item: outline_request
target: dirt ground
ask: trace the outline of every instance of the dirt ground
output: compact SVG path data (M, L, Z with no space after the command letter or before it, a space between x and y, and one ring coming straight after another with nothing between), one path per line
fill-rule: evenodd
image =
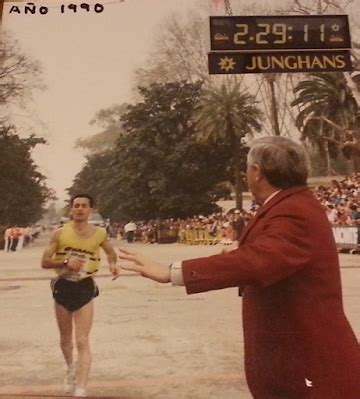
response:
M243 359L243 341L241 315L241 298L237 297L237 288L187 296L184 288L155 283L130 272L124 272L120 279L112 281L104 263L97 280L101 294L95 301L95 319L91 337L93 364L90 376L89 395L100 397L113 397L137 399L189 398L194 399L251 399L244 374ZM23 395L42 397L46 395L62 396L62 382L64 374L64 364L59 347L58 336L49 284L53 272L40 269L40 259L47 237L43 236L31 247L16 253L0 252L0 324L0 397ZM341 255L344 302L347 315L358 337L360 336L360 255ZM135 250L164 262L209 255L221 251L221 246L187 246L179 244L152 245L134 243L131 247ZM130 246L122 242L123 247Z

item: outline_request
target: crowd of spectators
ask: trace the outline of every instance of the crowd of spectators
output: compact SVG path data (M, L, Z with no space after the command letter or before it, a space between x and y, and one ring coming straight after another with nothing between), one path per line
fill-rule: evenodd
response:
M42 228L40 225L32 225L24 227L16 225L5 228L3 239L4 243L4 251L9 252L14 252L18 251L27 246L31 246L35 239L41 234Z
M200 215L184 219L175 219L157 220L130 222L137 227L131 234L131 240L127 236L126 225L120 224L109 224L107 228L110 236L119 239L128 238L128 242L139 241L152 244L159 243L170 243L177 242L189 244L207 244L211 245L219 243L227 245L236 240L247 223L255 214L258 207L253 203L248 211L233 209L228 212L220 212L205 216ZM329 220L334 225L349 226L360 225L360 173L355 173L342 180L332 180L331 184L314 187L313 192L325 209Z
M159 219L147 221L131 222L136 225L136 230L131 233L131 238L128 237L129 233L126 228L127 225L117 223L108 225L107 228L109 236L114 238L125 239L130 243L134 241L139 241L152 244L177 242L191 244L215 244L220 243L225 244L230 244L237 239L249 219L254 216L257 207L253 206L249 211L232 209L230 212L220 212L205 216L200 215L184 219L177 219L171 218L163 220Z
M331 185L327 186L319 186L314 188L314 194L326 210L327 216L330 222L334 225L360 225L360 173L355 173L341 181L332 180Z

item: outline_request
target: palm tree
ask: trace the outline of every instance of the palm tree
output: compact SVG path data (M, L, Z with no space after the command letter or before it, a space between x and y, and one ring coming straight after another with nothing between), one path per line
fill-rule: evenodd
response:
M262 114L256 105L254 97L245 92L241 92L239 82L232 85L223 83L220 87L213 87L205 89L199 103L195 106L194 118L198 135L198 141L206 143L222 143L231 146L235 172L235 181L236 207L242 210L242 193L244 190L244 183L242 173L244 161L246 157L247 148L244 143L244 139L247 135L251 137L254 130L261 131L261 126L260 121Z
M302 134L302 140L308 140L319 149L319 152L326 157L327 163L328 174L331 174L330 158L335 158L343 147L343 143L348 142L351 138L358 111L358 106L350 89L347 85L343 74L334 72L336 73L316 73L310 74L310 79L304 80L297 85L294 90L296 98L291 104L293 106L300 106L300 111L296 118L296 125Z

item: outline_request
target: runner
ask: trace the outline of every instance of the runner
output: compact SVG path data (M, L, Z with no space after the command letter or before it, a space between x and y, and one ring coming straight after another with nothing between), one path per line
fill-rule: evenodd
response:
M94 202L91 196L87 194L78 194L71 199L71 221L54 231L51 237L49 245L45 250L42 259L42 267L46 269L54 268L58 276L50 282L55 303L55 312L60 334L60 344L67 366L64 387L65 393L72 393L76 396L86 396L86 389L91 363L91 354L89 344L89 335L93 320L93 298L99 295L99 291L93 277L98 270L100 259L100 246L105 251L111 272L114 276L118 276L118 270L116 266L116 255L107 237L105 229L88 224L88 220L93 210ZM77 362L75 362L73 354L73 326L75 333L75 341L78 354Z

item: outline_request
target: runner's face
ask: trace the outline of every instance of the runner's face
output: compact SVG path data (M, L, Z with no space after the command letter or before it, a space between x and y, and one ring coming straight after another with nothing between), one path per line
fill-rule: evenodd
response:
M71 211L72 219L75 221L87 221L93 209L90 206L90 202L88 198L83 198L79 197L74 200L72 206Z

